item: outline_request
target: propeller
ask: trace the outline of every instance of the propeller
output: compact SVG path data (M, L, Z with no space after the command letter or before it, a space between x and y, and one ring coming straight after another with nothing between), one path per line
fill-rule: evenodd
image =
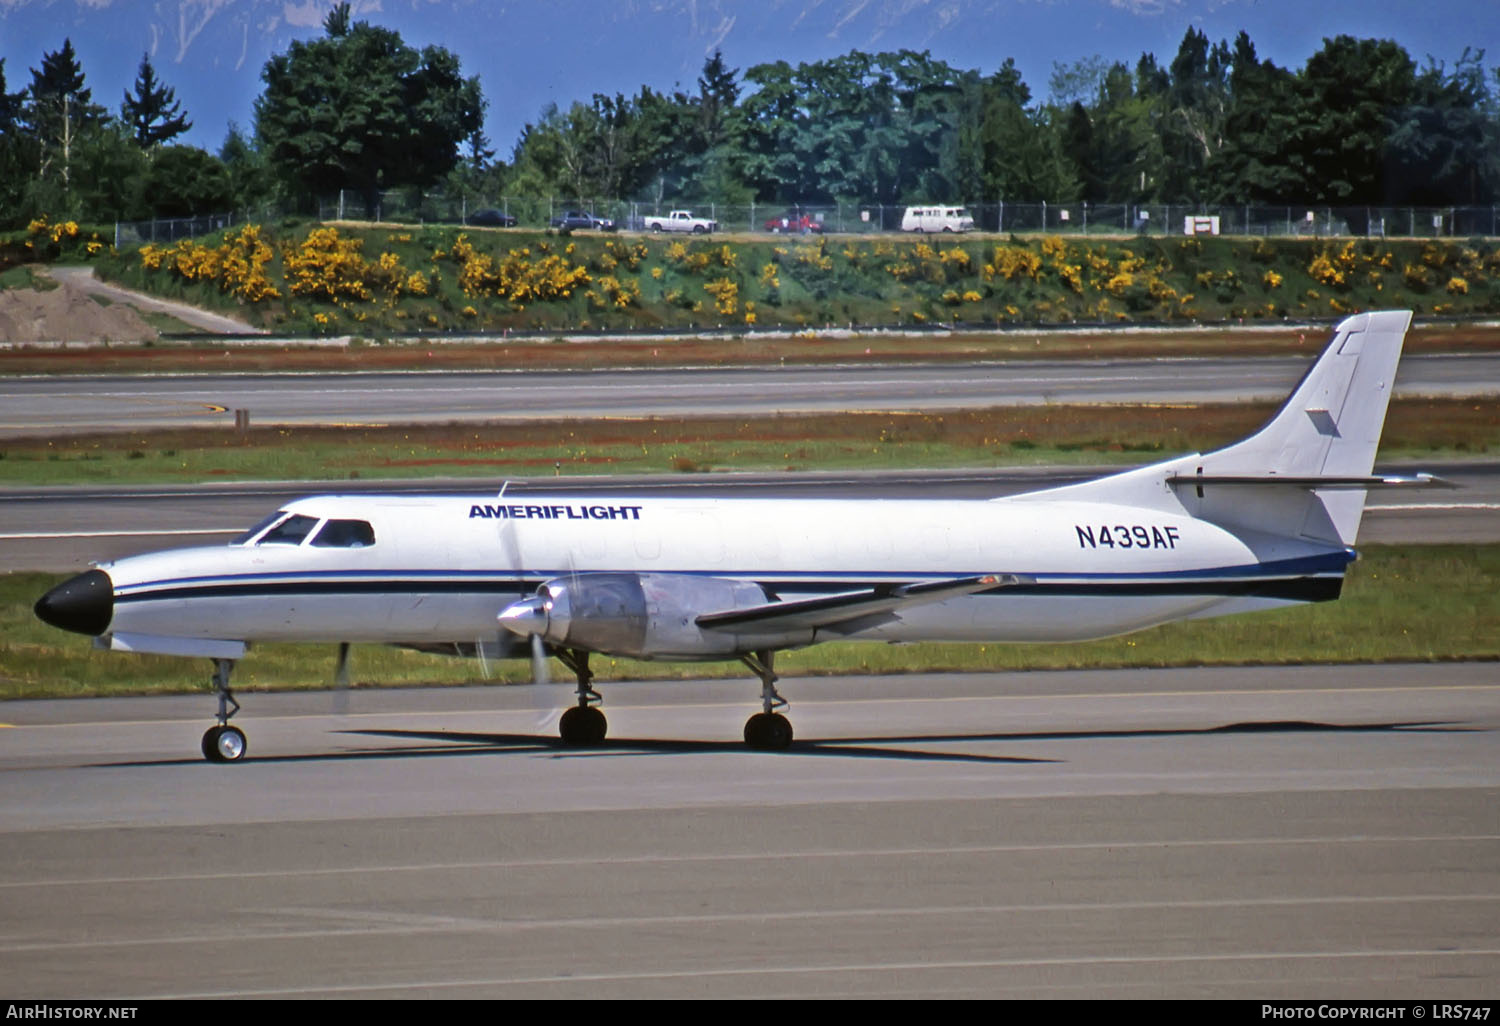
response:
M334 678L334 690L332 700L332 710L335 715L346 715L349 710L349 693L350 683L349 668L350 642L341 642L338 647Z
M541 607L544 600L540 595L514 602L500 613L500 622L506 630L528 637L530 649L532 685L547 685L552 683L546 647L543 635L547 621L545 612ZM553 688L537 688L530 693L537 713L537 727L538 731L554 729L565 707L559 700L559 693ZM522 555L518 527L512 519L506 518L499 527L500 540L508 563L518 576L524 574L525 564ZM502 499L509 484L508 479L502 486L497 497ZM518 621L518 614L525 616Z
M541 634L537 633L530 633L532 674L533 684L551 684L551 679L547 653Z

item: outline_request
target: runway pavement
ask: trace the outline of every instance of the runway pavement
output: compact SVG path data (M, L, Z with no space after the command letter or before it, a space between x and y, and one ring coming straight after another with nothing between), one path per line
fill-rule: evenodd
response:
M596 749L562 748L552 726L567 687L354 692L340 714L329 694L243 695L250 760L234 767L206 764L195 750L213 707L209 696L3 704L0 754L0 991L29 998L278 997L1150 997L1487 999L1500 976L1500 680L1494 663L1402 666L980 674L784 681L799 739L788 753L752 753L736 739L758 689L754 684L603 684L612 739Z
M256 425L444 423L585 416L722 415L755 416L794 411L917 410L1085 402L1183 402L1269 400L1285 397L1309 365L1308 358L1268 358L1029 361L959 364L518 372L8 378L0 381L0 438L163 427L233 427L236 410L246 410ZM1402 360L1394 395L1492 396L1500 391L1500 353L1411 356Z

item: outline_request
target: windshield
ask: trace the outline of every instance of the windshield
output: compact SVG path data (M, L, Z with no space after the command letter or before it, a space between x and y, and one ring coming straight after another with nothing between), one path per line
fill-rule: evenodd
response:
M279 523L260 538L257 545L276 544L299 545L319 522L318 518L301 515L292 515Z
M279 510L259 522L255 525L232 540L230 545L244 545L249 543L264 530L288 515L287 511Z

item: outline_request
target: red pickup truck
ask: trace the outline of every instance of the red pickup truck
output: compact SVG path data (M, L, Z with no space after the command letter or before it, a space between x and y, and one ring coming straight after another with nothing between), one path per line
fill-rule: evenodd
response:
M798 234L821 233L824 229L822 223L813 219L809 214L789 211L765 221L764 229L773 233L794 233Z

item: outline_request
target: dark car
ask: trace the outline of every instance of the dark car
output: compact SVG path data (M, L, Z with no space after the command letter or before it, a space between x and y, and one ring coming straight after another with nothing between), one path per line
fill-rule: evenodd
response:
M789 211L765 221L763 229L775 233L794 233L799 234L820 233L824 230L822 223L813 219L809 214Z
M517 220L514 216L502 211L493 209L485 209L469 214L465 223L472 226L499 227L513 227L517 226Z
M590 229L604 231L614 231L616 227L612 219L599 217L590 212L569 210L551 219L550 226L555 229L569 230Z

